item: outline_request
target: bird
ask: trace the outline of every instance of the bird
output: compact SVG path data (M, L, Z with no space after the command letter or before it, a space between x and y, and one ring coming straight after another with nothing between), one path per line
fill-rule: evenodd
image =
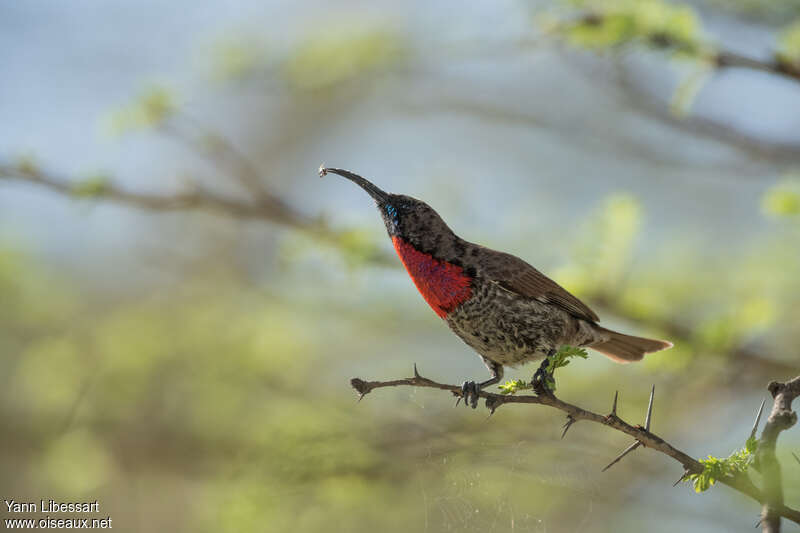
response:
M350 180L368 193L375 202L399 258L424 299L438 316L445 321L451 330L478 354L490 372L490 378L481 382L467 381L463 383L461 396L467 405L476 408L481 389L498 383L503 378L505 366L514 367L533 361L544 360L531 382L540 384L546 377L546 362L563 346L588 347L619 363L641 361L644 355L673 347L671 342L628 335L600 326L598 315L583 302L528 263L516 256L473 243L459 237L433 208L423 201L406 195L388 193L361 176L347 170L322 166L318 169L320 177L333 173ZM534 386L538 393L548 389Z

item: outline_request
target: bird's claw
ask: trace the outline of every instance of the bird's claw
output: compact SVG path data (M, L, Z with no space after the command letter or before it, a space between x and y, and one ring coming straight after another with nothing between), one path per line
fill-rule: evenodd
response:
M461 392L461 396L464 400L465 405L470 406L474 409L477 407L479 397L480 389L479 385L474 381L465 381L462 385Z
M549 383L553 378L547 370L547 360L545 360L541 366L537 369L532 378L532 385L534 392L539 395L547 394L548 395L552 393Z

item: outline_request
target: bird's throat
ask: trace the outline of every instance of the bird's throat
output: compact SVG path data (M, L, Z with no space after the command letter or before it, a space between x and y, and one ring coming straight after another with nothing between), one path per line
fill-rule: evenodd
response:
M425 300L441 318L445 318L448 314L471 296L471 278L467 276L462 267L448 262L435 259L432 255L419 251L401 237L393 236L392 241L399 256L410 276Z

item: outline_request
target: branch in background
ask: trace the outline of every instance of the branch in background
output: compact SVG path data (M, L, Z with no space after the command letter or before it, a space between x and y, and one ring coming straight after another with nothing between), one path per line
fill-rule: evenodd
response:
M616 62L615 80L623 92L624 103L639 112L685 133L724 144L756 159L765 159L775 163L792 165L800 162L800 145L793 143L784 143L777 141L765 140L742 132L727 124L707 118L696 116L678 116L670 111L663 103L647 95L635 82L635 77L628 73L621 63ZM578 73L583 73L582 69L576 69Z
M158 129L184 145L192 152L201 156L222 172L230 171L233 178L247 191L260 202L266 204L273 204L281 208L288 207L283 200L272 194L267 190L260 174L251 161L243 154L225 137L206 131L202 124L185 114L174 114L158 125Z
M757 456L758 464L763 480L763 496L761 522L764 533L775 533L780 531L780 519L782 515L779 510L783 507L783 493L781 469L775 453L777 439L781 432L790 428L797 423L797 415L792 409L792 401L800 395L800 375L787 383L771 382L767 388L774 398L773 408L762 432L758 447Z
M635 447L639 445L653 449L670 457L681 464L684 470L681 480L692 474L702 473L704 465L687 454L671 445L645 427L631 425L621 419L616 413L616 395L613 404L612 411L607 415L597 414L561 400L552 394L515 396L491 393L480 390L478 396L485 399L485 404L492 414L502 405L511 403L543 405L555 408L567 414L566 430L576 421L585 420L601 424L636 438ZM462 394L462 386L439 383L419 375L415 364L413 377L387 381L365 381L357 377L351 380L351 385L360 395L360 399L375 389L387 387L407 386L431 388L448 391L460 398ZM753 499L761 504L765 504L769 495L757 488L746 474L723 477L716 480ZM786 506L782 501L770 503L771 512L779 518L784 517L800 525L800 511ZM791 382L800 394L800 375ZM784 392L780 394L782 406L786 405L788 394ZM648 411L647 426L651 418L653 394ZM789 390L787 383L782 391ZM633 444L623 455L632 450ZM772 391L775 384L769 384Z
M788 78L796 82L800 82L800 66L794 64L781 58L779 55L775 54L773 60L762 60L753 58L725 50L720 50L715 53L711 59L716 67L721 70L731 68L738 68L759 71Z
M592 47L618 47L630 44L639 44L655 50L672 52L677 55L706 62L710 67L720 71L727 69L744 69L762 72L800 82L800 65L794 63L777 52L772 53L770 59L759 59L716 47L702 41L698 31L699 22L679 6L669 6L665 4L664 9L673 11L670 16L663 15L662 26L652 25L646 14L640 12L635 9L604 12L587 12L580 14L571 21L555 24L553 29L568 35L572 34L573 41ZM616 24L620 26L607 33L602 33L607 27Z
M760 59L724 49L709 41L703 34L698 16L690 6L657 1L651 2L600 3L590 11L578 12L574 17L550 24L548 32L579 48L594 50L599 52L647 49L664 53L685 63L693 62L700 68L676 91L674 104L683 109L690 102L700 86L698 74L703 72L718 73L733 69L742 69L776 76L800 83L800 59L793 50L774 49L766 58ZM643 103L640 95L633 95L639 97L634 106L679 129L725 143L758 158L768 158L773 161L792 164L800 160L800 145L767 141L749 135L717 121L696 117L681 117L669 112L660 104L654 107L648 102Z
M41 186L67 196L97 198L150 211L171 211L196 210L222 214L242 219L258 219L276 223L307 231L322 231L320 225L313 220L293 210L282 202L249 202L236 199L202 189L195 185L189 191L170 194L153 194L130 191L116 186L106 181L90 183L83 181L73 180L46 172L28 164L17 165L0 162L0 179L12 180L30 183Z
M243 200L204 189L194 184L187 191L167 194L156 194L131 191L115 185L106 179L77 180L53 174L40 169L30 163L12 164L0 161L0 180L15 181L37 185L66 196L77 198L97 199L154 212L200 211L243 220L259 220L298 230L314 238L337 247L345 253L357 253L376 265L394 264L393 258L381 250L370 245L365 249L353 250L348 237L349 232L330 229L320 218L311 218L295 210L287 203L266 191L254 201Z

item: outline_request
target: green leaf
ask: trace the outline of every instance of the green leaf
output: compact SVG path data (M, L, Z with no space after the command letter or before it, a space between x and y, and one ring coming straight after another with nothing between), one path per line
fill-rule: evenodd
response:
M746 442L745 447L732 453L729 457L722 459L709 455L707 459L699 459L704 468L702 472L690 474L684 481L691 481L694 486L695 492L699 493L707 490L716 483L717 480L728 477L734 477L745 473L752 464L754 460L758 442L754 437L750 437Z
M499 386L500 393L504 395L512 395L521 390L531 390L532 386L531 384L522 380L513 380L508 382L507 380L505 384Z
M556 369L567 366L572 358L577 357L584 359L588 359L588 353L584 348L574 347L568 345L564 345L552 356L548 358L548 363L547 367L548 377L546 383L547 388L554 392L557 389L553 377Z

